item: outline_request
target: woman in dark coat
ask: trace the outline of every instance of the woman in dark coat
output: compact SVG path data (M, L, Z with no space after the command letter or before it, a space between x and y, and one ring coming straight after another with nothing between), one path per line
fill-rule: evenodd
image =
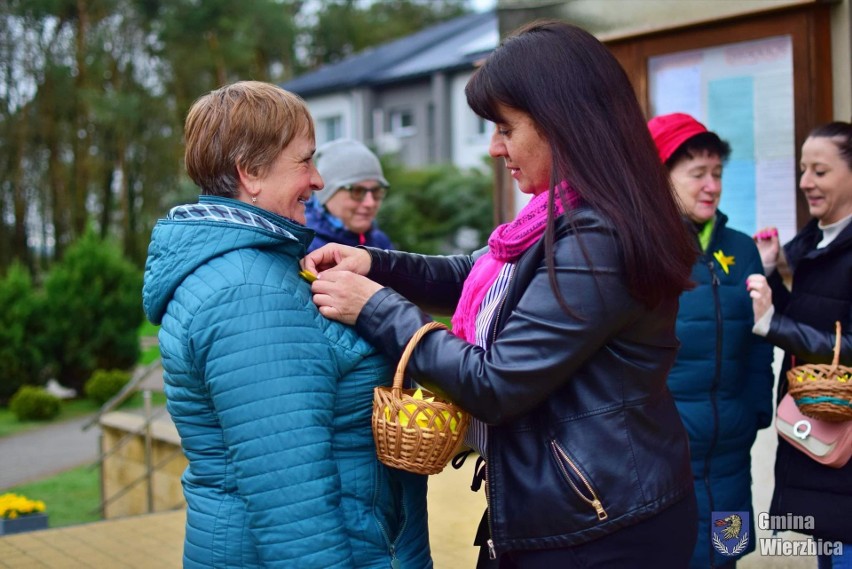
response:
M754 550L756 545L751 488L751 449L759 429L770 426L772 417L772 345L752 333L753 320L751 302L745 283L749 274L762 272L761 258L751 237L727 226L727 216L717 209L721 198L723 165L730 153L729 145L691 116L681 112L654 117L648 124L661 159L667 167L686 222L692 231L698 256L691 276L697 286L681 295L677 321L677 335L682 344L668 379L668 383L690 438L691 463L699 509L698 541L689 566L695 569L734 567L738 558ZM744 512L749 512L749 525L744 525L735 542L712 541L711 523L726 516L714 512Z
M465 89L471 109L496 125L488 151L503 162L529 201L514 220L496 228L486 249L475 254L444 257L328 245L305 257L306 268L323 271L311 287L322 314L355 325L395 359L411 337L430 317L412 303L454 311L452 332L430 332L417 346L407 368L417 381L442 391L476 417L474 446L486 458L488 511L483 526L481 566L508 568L593 567L686 567L696 539L696 514L687 436L665 380L678 348L675 330L678 297L687 285L695 254L631 86L621 66L598 40L583 30L561 22L536 22L507 37L473 76Z
M813 129L802 148L800 188L805 195L812 219L782 250L792 274L792 288L788 291L777 269L780 250L776 229L768 228L758 232L757 239L768 278L757 275L748 278L754 307L755 331L786 352L779 380L779 400L787 391L786 371L793 365L831 362L835 343L835 321L840 321L843 331L840 356L840 364L852 366L852 124L843 122L835 122ZM842 542L845 556L820 555L819 569L852 567L852 523L848 520L852 507L852 461L841 468L824 467L779 438L775 468L775 488L770 509L770 516L813 516L813 527L797 530L819 539Z

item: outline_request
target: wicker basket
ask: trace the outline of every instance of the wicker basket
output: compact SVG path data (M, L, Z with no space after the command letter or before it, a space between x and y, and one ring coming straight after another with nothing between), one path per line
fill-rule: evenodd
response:
M836 324L836 339L832 364L807 364L794 367L787 372L788 390L802 414L817 419L830 422L840 422L852 419L852 368L839 364L841 341L841 326L839 320Z
M402 354L395 373L392 387L375 387L374 392L372 423L373 433L379 460L388 466L420 474L436 474L442 471L452 457L462 441L470 419L468 414L453 403L443 400L426 390L402 389L406 365L416 345L425 334L436 329L448 329L442 323L430 322L419 329L412 337ZM418 390L423 398L414 398Z

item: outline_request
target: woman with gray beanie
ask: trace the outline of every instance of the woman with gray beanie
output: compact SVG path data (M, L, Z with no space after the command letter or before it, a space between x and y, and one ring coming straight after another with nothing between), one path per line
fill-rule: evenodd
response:
M390 239L375 225L375 218L386 194L389 185L383 174L382 167L376 155L360 142L350 139L338 139L321 145L317 150L314 159L318 170L325 182L324 188L316 193L306 211L307 225L316 232L316 236L308 248L309 252L328 243L339 243L352 246L363 245L384 249L393 248Z

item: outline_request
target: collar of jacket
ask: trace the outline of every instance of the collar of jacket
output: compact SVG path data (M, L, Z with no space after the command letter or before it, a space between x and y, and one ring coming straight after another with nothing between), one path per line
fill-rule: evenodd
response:
M852 246L852 224L848 225L834 240L825 247L817 250L816 246L822 238L822 231L818 228L818 219L811 219L793 239L784 246L788 262L793 263L797 260L805 257L812 258L820 257Z
M210 205L221 205L244 210L263 218L273 224L284 229L295 237L306 249L314 238L314 231L302 224L264 209L239 200L217 196L201 195L198 203Z
M705 255L713 249L722 228L726 226L728 218L722 211L717 209L716 213L713 219L706 223L712 224L712 228L710 234L706 247L702 248L701 244L700 235L701 231L706 225L699 227L687 217L683 218L690 232L695 238L698 249L699 255Z

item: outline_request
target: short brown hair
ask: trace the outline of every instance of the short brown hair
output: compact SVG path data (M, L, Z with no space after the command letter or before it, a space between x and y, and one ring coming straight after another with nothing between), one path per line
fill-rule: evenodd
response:
M306 104L300 97L273 84L255 81L241 81L217 89L197 99L188 112L185 124L185 166L189 175L205 194L236 198L239 189L238 164L251 174L262 174L297 134L304 133L314 137L314 125Z

